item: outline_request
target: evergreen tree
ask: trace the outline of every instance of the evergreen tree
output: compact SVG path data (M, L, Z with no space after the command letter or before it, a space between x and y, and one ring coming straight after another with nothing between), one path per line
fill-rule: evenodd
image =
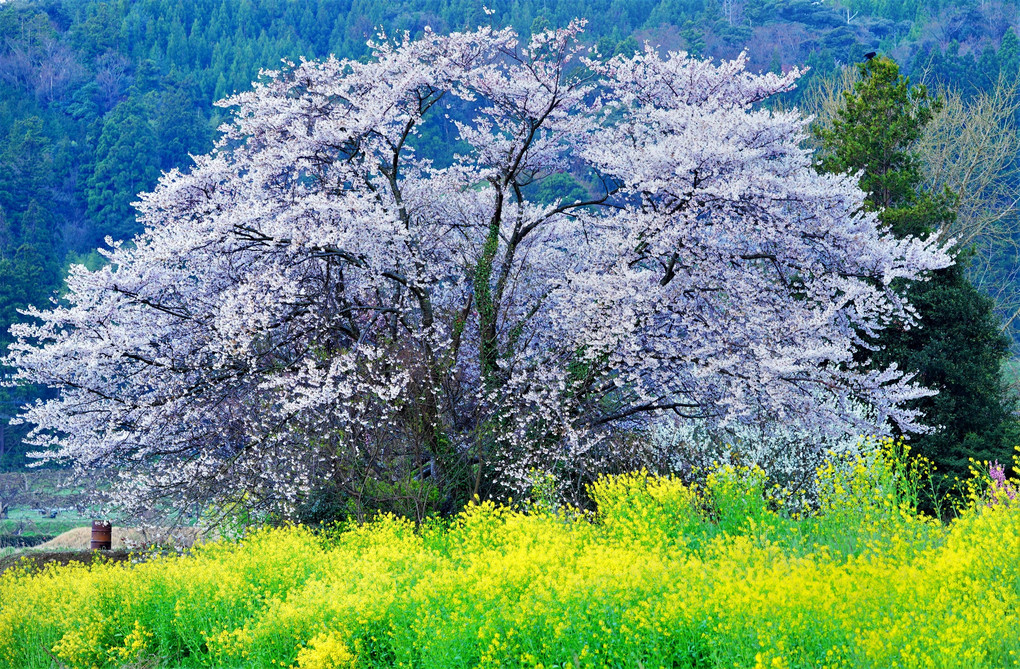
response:
M1009 27L1006 31L1002 39L999 50L997 54L1001 73L1003 76L1015 78L1020 72L1020 41L1017 36L1012 27Z
M937 395L915 402L935 431L912 438L916 450L933 461L943 477L966 476L970 458L1009 462L1019 433L1011 411L1013 404L1002 378L1001 366L1008 354L1008 343L994 314L992 300L975 289L965 274L966 252L958 249L956 265L935 273L930 280L902 286L904 295L917 310L919 327L892 327L871 343L882 347L876 351L861 350L858 357L882 368L895 361L900 367L917 373L919 382L938 391ZM816 131L824 149L818 168L824 172L851 173L862 172L860 185L868 194L867 206L879 212L880 219L896 237L932 235L952 219L954 200L948 193L931 193L921 188L923 166L910 150L940 104L921 86L911 86L894 61L880 56L860 65L861 80L844 95L846 102L829 128Z
M116 239L128 238L140 230L131 204L140 192L150 190L155 184L159 175L156 136L149 119L150 113L137 91L106 116L98 143L93 171L87 182L86 192L89 212L95 223L99 240L108 234Z
M54 251L55 233L55 228L47 211L34 199L29 202L27 208L20 218L20 245L26 245L31 247L40 254L42 259L41 264L45 271L42 276L37 277L33 283L40 286L55 285L57 281L57 270Z
M212 129L200 110L200 107L187 83L175 83L165 80L160 87L146 95L148 105L152 110L152 127L155 134L155 148L158 155L158 165L161 170L169 170L176 167L184 169L192 164L188 154L199 154L208 151L212 143Z
M30 201L45 201L50 199L51 195L49 191L52 184L53 170L51 141L43 132L43 120L36 116L32 116L15 122L10 130L5 146L0 146L0 208L4 209L9 217L26 210Z

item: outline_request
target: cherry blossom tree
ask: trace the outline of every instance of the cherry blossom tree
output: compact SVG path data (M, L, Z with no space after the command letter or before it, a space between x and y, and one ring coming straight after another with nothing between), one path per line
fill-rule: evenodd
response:
M197 157L189 172L171 171L136 205L147 230L129 243L114 243L102 270L71 267L65 297L13 330L18 339L7 360L21 381L59 387L60 397L25 408L44 458L73 462L80 469L115 466L122 476L114 501L135 510L160 499L179 505L238 501L260 508L290 508L314 488L330 484L356 502L374 494L412 499L418 510L521 489L534 469L582 483L602 469L641 464L643 436L664 415L722 425L775 420L823 434L920 428L902 402L929 393L894 368L871 372L852 358L853 345L912 312L889 285L896 279L916 279L951 262L934 240L896 239L880 230L852 176L818 175L802 145L807 121L795 111L771 112L758 103L793 86L799 74L749 74L743 57L717 64L648 48L634 57L598 60L578 40L581 22L520 42L512 30L490 30L379 41L372 61L293 62L221 104L235 110L212 154ZM449 166L438 166L414 151L417 133L428 118L454 124L464 149ZM529 185L568 171L590 184L589 200L543 204L528 200ZM447 119L450 101L470 110L470 122Z

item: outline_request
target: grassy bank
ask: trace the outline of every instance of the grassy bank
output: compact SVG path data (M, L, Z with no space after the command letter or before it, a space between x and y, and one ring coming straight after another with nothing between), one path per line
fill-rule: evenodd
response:
M70 472L57 469L39 469L20 472L0 472L0 508L7 513L0 513L0 548L32 546L42 543L73 528L89 524L91 518L81 515L76 509L82 498L81 487L70 482Z
M486 504L471 507L451 522L416 528L393 517L323 535L295 527L260 531L241 542L206 545L181 558L164 558L137 565L114 564L6 572L0 579L0 667L94 666L339 667L1001 667L1020 666L1020 505L977 493L963 514L946 526L911 512L915 488L888 456L877 455L838 464L821 472L819 509L805 517L781 509L757 472L719 469L699 489L640 474L605 480L592 491L600 511L593 517L543 506L515 510Z

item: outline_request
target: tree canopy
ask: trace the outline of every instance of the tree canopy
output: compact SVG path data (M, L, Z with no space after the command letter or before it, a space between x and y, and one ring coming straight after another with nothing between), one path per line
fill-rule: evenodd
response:
M300 3L277 0L9 0L0 4L0 211L0 258L13 262L22 241L15 237L33 200L42 212L50 245L36 248L42 264L28 273L30 285L19 285L19 272L0 285L0 301L14 306L4 312L17 321L24 296L39 295L43 306L62 286L68 264L86 258L94 265L107 236L125 240L142 230L131 206L139 192L153 189L161 171L191 163L187 155L207 153L225 113L212 102L248 87L262 68L279 68L281 58L323 58L331 54L358 60L372 57L365 40L382 29L392 35L420 36L427 25L440 33L489 25L512 26L522 35L551 26L560 28L576 16L592 19L584 38L604 55L633 55L647 41L664 51L683 49L700 56L727 60L746 50L748 71L782 72L806 63L810 72L776 104L798 104L803 90L815 88L831 74L875 49L896 54L913 77L954 87L960 94L964 118L971 115L973 102L997 82L1017 79L1017 37L1008 17L1015 15L1015 0L980 4L972 0L919 0L907 3L841 3L804 0L754 0L718 3L701 0L456 0L372 0L308 0ZM982 240L979 258L966 271L982 291L996 296L999 312L1015 317L1018 305L1012 231L991 245ZM433 118L424 123L414 145L419 155L447 167L462 150L453 124ZM993 221L1015 201L1016 177L981 162L995 198L995 206L964 207L960 221ZM585 174L538 183L525 196L541 204L576 182L585 187ZM469 123L475 111L466 102L445 107L451 118ZM23 461L25 445L9 440L3 468ZM962 203L988 203L990 199L972 188ZM26 400L44 390L22 388ZM1004 118L1001 114L984 125L991 128ZM0 329L5 334L12 320L1 320ZM1020 336L1014 319L1013 339Z
M138 207L147 232L108 252L109 264L95 271L72 266L65 303L31 313L37 322L17 325L9 359L21 381L59 387L62 396L28 408L34 442L80 467L117 464L125 474L115 499L130 508L160 496L178 504L244 499L253 507L292 505L326 482L355 500L378 489L440 505L519 490L537 468L579 485L607 468L646 461L639 437L665 413L722 424L773 419L827 434L917 427L918 413L904 404L929 394L893 365L870 368L853 360L855 345L893 322L911 322L911 311L892 287L951 263L937 242L885 232L852 176L818 174L801 143L807 122L799 113L763 110L759 103L794 86L799 73L751 75L742 58L718 64L651 49L606 61L589 58L577 23L520 41L512 30L483 30L377 43L368 62L333 59L295 63L221 103L235 111L216 147L189 172L169 171ZM450 120L463 149L447 167L416 154L415 137L430 116L443 123L448 105L469 105L472 121ZM526 191L570 172L591 185L585 200L532 202Z

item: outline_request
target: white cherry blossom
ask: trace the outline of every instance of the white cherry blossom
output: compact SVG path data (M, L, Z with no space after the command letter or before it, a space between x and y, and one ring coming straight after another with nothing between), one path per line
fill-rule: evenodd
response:
M601 468L636 462L635 447L661 414L722 425L777 420L822 434L921 428L903 402L929 393L894 368L872 372L852 358L855 343L912 313L890 287L894 279L918 279L951 261L934 240L896 239L882 231L852 176L818 175L802 145L807 120L795 111L769 111L758 103L793 86L800 72L758 75L746 72L744 58L718 64L649 49L628 59L589 60L578 23L519 42L512 30L487 30L380 42L370 63L334 59L291 64L221 104L235 110L215 150L186 171L171 171L136 205L147 230L129 243L113 243L102 269L71 268L65 297L13 329L18 339L6 362L18 369L17 381L57 386L61 396L26 407L23 417L46 458L73 462L78 468L118 467L124 476L114 501L134 510L161 498L179 506L239 499L268 508L287 508L324 480L351 491L366 478L428 480L447 496L515 490L535 466L580 482ZM470 149L442 169L413 152L422 119L444 112L451 99L473 111L455 126ZM527 185L567 170L591 183L589 201L540 204L527 200Z

